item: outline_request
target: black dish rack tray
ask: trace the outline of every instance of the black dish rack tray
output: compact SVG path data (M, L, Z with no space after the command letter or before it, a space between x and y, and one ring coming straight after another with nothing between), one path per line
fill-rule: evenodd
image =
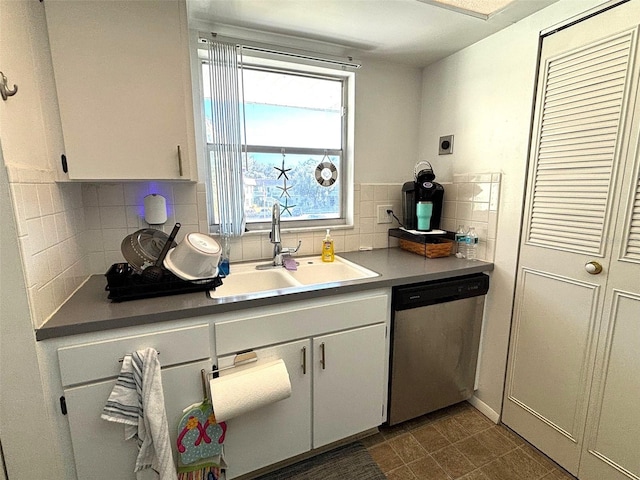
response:
M218 276L213 278L194 281L185 281L166 270L160 280L152 283L143 279L141 275L136 273L128 263L116 263L111 266L105 275L107 279L105 290L109 292L108 297L113 302L120 302L130 300L197 292L211 290L223 284L222 279Z

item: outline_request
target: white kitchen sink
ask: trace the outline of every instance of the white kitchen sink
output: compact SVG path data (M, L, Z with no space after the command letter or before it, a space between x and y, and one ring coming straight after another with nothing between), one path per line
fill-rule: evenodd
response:
M264 270L257 270L254 263L249 269L245 269L246 264L238 266L231 264L231 274L223 279L223 284L210 293L215 298L242 295L264 291L276 290L303 285L290 276L284 268Z
M340 257L336 256L334 262L323 262L320 256L297 259L298 264L297 270L288 272L294 279L305 285L309 285L338 282L368 278L372 278L378 276L379 274Z
M260 292L288 289L294 287L309 286L375 277L380 274L337 256L333 262L322 262L320 255L309 257L295 258L297 265L297 270L287 270L283 267L276 267L264 269L255 267L266 265L266 261L235 264L231 264L231 274L223 279L223 284L210 293L213 298L221 298L233 296L252 294Z

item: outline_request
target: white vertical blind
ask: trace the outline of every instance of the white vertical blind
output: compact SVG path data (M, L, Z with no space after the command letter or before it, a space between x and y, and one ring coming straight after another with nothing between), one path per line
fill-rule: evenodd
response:
M243 176L242 171L242 144L241 135L242 119L240 111L242 105L239 93L240 80L239 75L237 50L235 45L208 41L208 58L210 70L213 142L208 145L211 171L211 177L215 184L216 206L218 211L220 235L238 237L243 234L245 229Z
M531 220L528 233L528 243L569 251L596 254L602 250L606 214L610 201L610 187L617 150L617 138L622 119L624 98L627 91L629 58L633 36L627 33L551 59L547 62L543 101L532 203Z

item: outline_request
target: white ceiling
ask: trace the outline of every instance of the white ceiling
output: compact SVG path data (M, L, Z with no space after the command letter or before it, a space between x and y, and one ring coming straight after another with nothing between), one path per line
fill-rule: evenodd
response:
M213 25L241 29L248 33L257 31L294 37L346 47L346 51L358 58L372 57L415 66L425 66L464 48L557 1L553 0L517 0L487 20L430 4L417 0L188 0L189 15L192 26Z

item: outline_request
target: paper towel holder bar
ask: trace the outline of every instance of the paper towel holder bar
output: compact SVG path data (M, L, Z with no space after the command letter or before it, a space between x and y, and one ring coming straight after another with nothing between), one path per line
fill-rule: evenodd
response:
M118 360L119 363L122 363L124 361L124 357L120 357ZM160 355L160 351L157 351L157 355L159 356Z
M258 360L257 355L254 351L248 350L236 354L233 365L225 367L219 368L218 369L214 363L212 371L206 373L205 369L201 369L201 377L203 396L206 399L210 399L208 384L209 377L216 378L221 370L227 370L242 365L255 362Z
M220 371L226 370L240 366L250 363L257 362L258 358L256 352L252 350L248 350L246 351L238 352L235 357L232 365L224 367L217 368L217 366L213 364L213 370L208 374L215 378Z

